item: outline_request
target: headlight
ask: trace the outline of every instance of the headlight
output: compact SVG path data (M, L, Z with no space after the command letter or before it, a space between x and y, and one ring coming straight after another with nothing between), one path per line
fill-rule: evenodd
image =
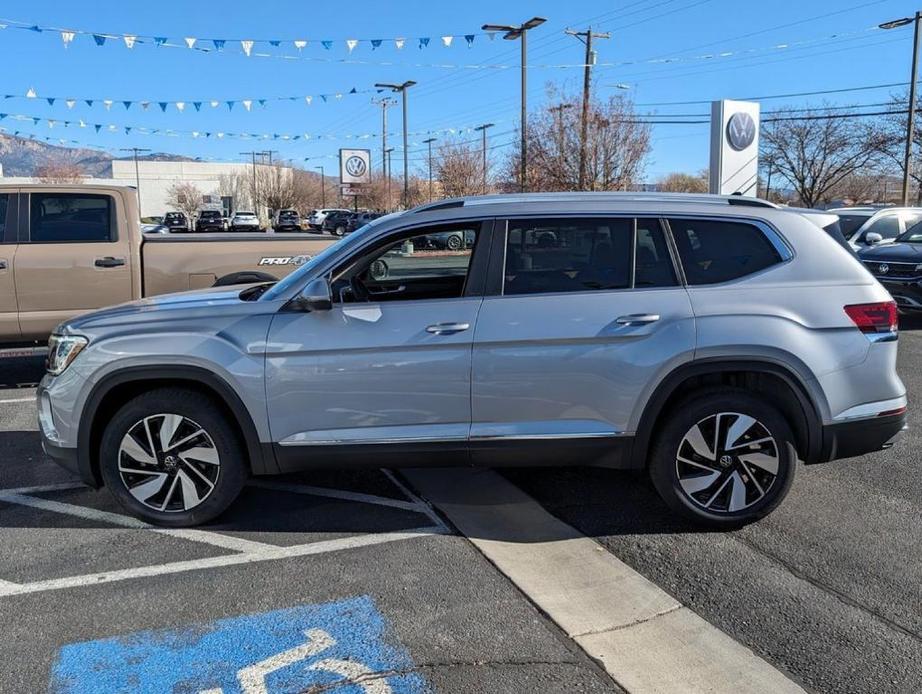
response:
M88 340L80 336L70 336L52 335L49 339L49 352L46 364L47 371L51 374L56 376L62 373L88 344Z

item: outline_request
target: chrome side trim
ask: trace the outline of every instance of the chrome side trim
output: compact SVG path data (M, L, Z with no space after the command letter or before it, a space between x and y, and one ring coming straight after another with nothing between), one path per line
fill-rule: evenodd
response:
M433 442L463 442L469 440L464 436L453 437L433 436L429 437L421 436L419 437L404 437L357 439L300 440L282 441L277 444L284 447L323 446L354 445L372 445Z
M894 342L898 340L898 333L895 331L886 331L888 332L874 333L865 333L865 334L869 341L873 343Z
M871 402L858 405L850 408L844 411L835 417L833 421L838 422L866 418L873 418L881 413L899 409L907 406L907 397L904 395L897 398L881 401Z
M505 440L509 441L522 440L557 440L580 439L616 438L628 435L622 432L572 432L574 433L522 434L501 434L475 435L471 437L470 441L484 441Z

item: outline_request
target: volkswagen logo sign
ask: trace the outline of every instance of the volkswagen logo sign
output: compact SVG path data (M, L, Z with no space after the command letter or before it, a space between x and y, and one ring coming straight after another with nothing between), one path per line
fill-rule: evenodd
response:
M736 151L740 151L744 150L754 143L756 132L756 125L754 120L748 113L742 112L737 112L732 115L729 120L727 126L727 140L732 149Z
M889 265L885 263L881 263L878 267L879 273L882 274L887 274L889 271Z
M365 161L361 156L353 155L347 158L344 165L347 173L351 176L358 178L362 177L366 172L367 166Z

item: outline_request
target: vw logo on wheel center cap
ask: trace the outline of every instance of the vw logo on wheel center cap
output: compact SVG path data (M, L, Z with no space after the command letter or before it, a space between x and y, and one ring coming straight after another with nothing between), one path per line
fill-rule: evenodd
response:
M726 454L721 456L719 461L722 466L727 467L732 463L732 457Z

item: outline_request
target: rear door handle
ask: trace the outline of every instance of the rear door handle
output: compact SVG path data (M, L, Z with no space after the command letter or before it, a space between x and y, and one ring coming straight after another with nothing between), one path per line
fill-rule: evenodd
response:
M111 268L124 266L126 262L124 258L106 257L95 259L95 266L101 268Z
M450 335L470 329L470 323L437 323L427 327L426 331L435 335Z
M641 325L650 324L660 320L660 316L657 314L629 314L617 318L615 322L620 325Z
M0 270L5 270L8 268L8 264L7 260L4 259L0 259Z

